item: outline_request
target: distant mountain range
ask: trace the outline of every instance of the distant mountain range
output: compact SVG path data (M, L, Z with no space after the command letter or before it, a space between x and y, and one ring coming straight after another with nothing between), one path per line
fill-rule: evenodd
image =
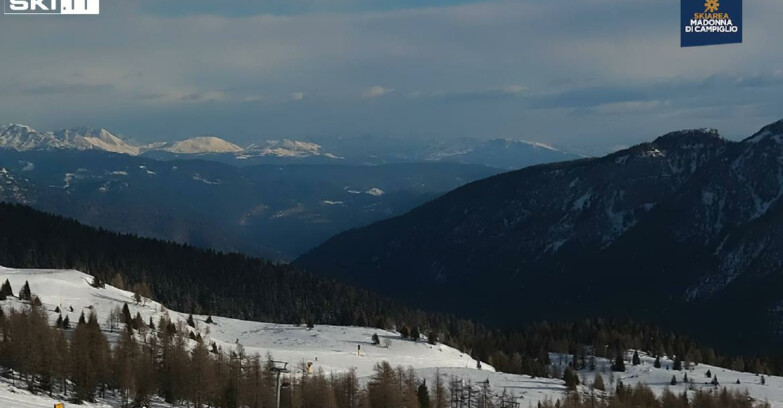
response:
M210 136L189 138L185 140L137 145L128 142L104 129L84 128L67 129L50 132L40 132L26 125L11 124L0 128L0 148L22 151L45 150L94 150L125 154L135 156L139 155L164 157L170 159L182 156L197 156L201 158L212 155L230 155L239 162L255 156L262 157L266 156L286 158L303 158L313 156L322 156L333 159L340 159L337 156L320 152L320 146L310 143L285 140L270 140L244 148L222 139Z
M298 265L410 301L414 304L508 324L534 320L607 316L620 316L653 321L692 332L724 347L772 350L783 338L783 139L783 120L740 142L726 141L714 130L681 131L602 157L529 167L468 184L403 215L340 234L296 260Z
M502 139L488 140L461 139L448 141L407 140L376 137L338 138L324 138L318 142L290 140L265 140L243 147L217 137L209 136L191 138L186 140L143 144L134 144L104 129L84 128L69 129L50 132L40 132L26 125L9 125L0 128L0 148L21 151L44 150L95 150L167 160L196 158L243 166L262 164L339 164L368 165L421 162L441 162L483 165L503 169L515 169L538 164L575 159L582 156L536 142Z
M74 218L92 226L222 250L237 251L278 260L291 259L338 232L402 213L462 184L497 173L497 169L482 166L440 163L415 163L358 167L334 164L233 166L205 160L179 160L161 161L142 156L110 153L95 149L35 150L22 151L0 148L0 201L28 204L38 209Z

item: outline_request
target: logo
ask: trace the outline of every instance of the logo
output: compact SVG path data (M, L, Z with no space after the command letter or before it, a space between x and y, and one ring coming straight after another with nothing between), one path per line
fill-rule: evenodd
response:
M4 4L4 14L43 15L98 15L100 8L100 0L2 0Z
M723 44L742 43L742 0L681 0L681 46L686 47Z

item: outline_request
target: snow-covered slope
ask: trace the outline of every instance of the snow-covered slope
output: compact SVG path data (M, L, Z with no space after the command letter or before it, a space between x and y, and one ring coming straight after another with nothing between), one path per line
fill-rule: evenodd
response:
M602 358L596 359L596 371L583 370L579 373L583 385L591 386L597 373L601 374L607 390L620 381L627 385L646 384L658 397L667 389L676 394L686 391L691 395L697 391L709 392L716 389L712 383L713 377L717 377L719 384L719 388L726 388L731 391L747 392L754 400L762 402L769 402L772 407L783 407L783 377L765 376L763 385L761 376L754 373L741 372L704 364L692 364L681 371L675 371L671 369L674 365L673 356L660 358L661 368L654 368L654 358L640 351L641 364L637 366L630 365L633 352L629 350L626 354L626 372L611 372L611 362ZM551 353L550 357L553 367L558 367L561 373L571 360L571 356ZM672 375L676 378L677 385L671 385ZM684 380L686 373L689 382L685 384ZM709 370L712 377L705 376Z
M319 157L327 159L341 159L336 155L323 151L322 146L314 143L286 139L280 140L268 140L253 144L244 148L218 137L210 136L196 137L177 141L148 143L143 145L136 145L124 140L104 129L78 128L43 132L26 125L13 124L0 127L0 149L10 149L19 151L42 150L99 150L136 156L145 153L153 154L158 153L178 156L183 155L227 155L233 159L246 161L251 158L260 158L267 157L289 159L303 159L313 157Z
M246 153L237 157L237 159L244 159L261 156L270 156L284 158L302 158L318 156L334 159L341 158L331 153L324 152L319 144L294 140L285 139L281 140L268 140L261 143L249 145L246 149Z
M191 138L179 141L151 145L153 149L178 154L194 154L217 153L233 153L242 152L244 149L221 138L209 136Z
M139 153L138 147L132 146L104 129L80 128L59 130L54 132L40 132L26 125L11 124L0 128L0 148L11 149L20 151L35 150L53 150L62 149L85 150L98 150L135 155Z
M139 154L139 147L129 144L123 140L104 129L82 128L67 129L54 132L54 136L59 140L67 144L75 146L79 150L101 150L110 152L134 155Z
M356 368L358 376L371 376L375 363L386 361L392 364L422 368L449 367L475 369L476 361L466 354L445 345L433 346L424 341L416 342L400 340L399 333L362 327L316 326L312 329L302 326L245 321L213 316L214 324L205 323L207 316L195 316L196 328L209 343L214 341L226 350L233 348L238 340L249 353L272 354L275 358L296 364L302 361L313 361L316 368L323 368L326 372L341 371ZM155 323L164 312L174 321L187 321L188 314L169 310L159 303L149 300L140 304L135 303L132 293L109 286L99 289L91 287L92 276L73 270L48 270L14 269L0 267L0 281L9 280L16 293L27 280L34 296L38 296L49 311L53 323L58 316L52 311L58 306L75 323L83 310L87 316L93 309L97 312L102 325L112 309L127 303L133 315L138 311L147 322L151 316ZM385 339L392 340L389 348L371 346L371 335L378 333L383 345ZM489 365L483 364L483 372L495 371ZM4 303L9 307L19 302L13 299ZM357 344L362 346L361 355L357 355Z
M424 341L401 340L398 332L361 327L325 326L317 325L312 329L302 326L245 321L213 316L214 325L205 323L207 316L194 315L197 329L208 344L214 342L225 350L233 349L238 341L249 354L257 353L264 357L269 352L277 360L287 361L294 366L302 362L312 362L314 370L322 369L326 372L342 372L354 368L362 383L368 381L376 363L387 361L394 366L412 367L423 378L432 378L438 371L447 382L452 376L475 382L489 380L495 391L502 392L504 387L512 388L519 397L534 403L549 396L558 395L564 390L562 381L545 379L532 380L527 376L498 373L488 364L482 362L482 370L477 370L475 361L468 355L445 345L431 345ZM59 306L72 322L76 322L83 311L88 316L92 309L97 312L100 323L110 341L114 338L105 320L112 309L127 303L133 316L138 311L146 322L151 317L155 322L165 313L174 321L186 322L188 314L169 310L159 303L149 300L137 305L134 301L132 293L109 286L99 289L91 287L92 276L73 270L49 270L15 269L0 267L0 283L8 279L15 293L28 281L33 295L40 298L53 324L57 318L54 309ZM15 298L0 303L5 309L26 307ZM3 404L4 398L9 399L8 388L0 383L0 407L13 406ZM381 339L381 346L371 345L371 336L376 333ZM39 407L31 403L20 407ZM384 346L387 338L391 342L388 348ZM357 346L361 346L361 353L357 355Z
M499 373L483 362L481 371L476 368L476 362L469 356L445 345L431 345L424 341L416 342L401 339L397 332L364 327L316 326L312 329L302 326L245 321L212 316L215 324L206 324L206 316L194 316L196 328L208 343L215 342L225 350L231 350L240 342L248 353L271 354L274 358L296 365L302 362L312 362L314 369L322 369L326 372L340 372L355 369L362 383L368 381L377 362L387 361L394 366L412 367L420 378L432 379L438 372L447 383L455 378L475 384L489 380L492 390L499 394L505 391L515 396L522 406L535 406L537 402L546 399L556 400L564 395L565 388L562 380ZM92 276L73 270L48 270L14 269L0 267L0 282L8 278L16 294L27 280L34 296L39 296L53 324L57 317L53 310L58 306L74 323L81 313L97 312L104 331L111 341L116 335L109 332L105 319L113 308L128 304L132 314L139 312L146 322L150 317L155 321L164 313L175 321L185 322L188 315L167 309L159 303L149 300L136 305L132 293L109 286L99 289L89 286ZM709 390L714 388L705 374L708 370L719 379L721 386L747 392L757 401L769 401L772 407L783 407L783 377L766 377L764 386L759 376L701 364L682 372L666 370L674 364L669 358L661 358L662 368L653 368L653 358L642 354L642 365L636 367L627 362L625 373L612 373L609 369L610 361L598 358L595 372L585 370L580 374L584 383L578 390L587 394L596 372L600 372L608 390L612 383L621 380L627 385L646 384L658 395L668 388L678 393L689 388L682 383L683 374L694 380L692 390ZM44 396L36 396L12 386L6 381L0 379L0 406L12 408L52 407L52 401ZM550 354L552 364L562 371L569 362L569 355ZM5 309L27 307L22 303L12 298L0 303ZM101 400L87 407L116 407L116 401ZM382 346L373 346L370 341L373 334L379 334ZM678 385L670 386L672 374L677 378ZM168 407L158 401L153 407ZM383 345L387 338L391 343L388 348ZM361 346L361 353L357 355L357 346Z

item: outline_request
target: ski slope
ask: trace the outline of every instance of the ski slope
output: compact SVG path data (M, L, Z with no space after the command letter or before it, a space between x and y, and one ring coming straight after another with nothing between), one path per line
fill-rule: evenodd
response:
M420 378L427 379L429 384L438 372L446 383L456 378L474 384L488 380L493 391L499 394L505 391L515 396L523 407L532 406L545 399L555 400L563 396L566 389L562 380L501 373L482 361L482 370L477 369L475 360L458 350L442 344L432 346L425 341L402 340L398 332L371 328L317 325L312 329L302 326L246 321L213 316L214 325L205 323L207 316L194 315L197 329L207 344L216 343L226 352L242 344L247 354L272 355L275 359L289 362L289 367L296 369L300 364L310 362L315 370L341 373L354 368L362 383L368 382L377 363L387 361L394 366L412 367ZM159 318L166 313L172 321L185 323L189 314L168 310L164 305L147 299L136 305L132 293L109 286L101 289L91 287L92 276L73 270L45 270L0 268L0 284L8 278L16 295L27 280L34 296L40 297L53 325L58 316L54 311L58 306L74 325L83 311L87 315L94 310L107 337L112 341L118 334L110 332L106 319L112 309L127 303L133 316L139 312L146 322L151 318L157 324ZM687 375L694 379L696 388L713 389L705 375L707 370L718 376L721 385L732 389L747 390L754 399L770 402L773 407L783 408L783 377L766 377L766 385L760 385L760 377L750 373L741 373L705 365L696 365ZM673 387L669 385L673 372L665 369L674 363L668 359L662 359L662 369L653 369L653 359L643 354L641 366L626 365L627 372L612 374L606 359L597 359L597 372L601 372L608 390L611 376L628 384L646 383L659 395L667 387L678 393L687 387L681 384ZM53 407L53 400L12 386L7 379L0 379L0 408ZM588 383L579 387L581 392L588 393L595 373L584 371L580 374ZM4 309L28 307L16 299L11 298L0 303ZM117 407L117 401L104 400L84 406L91 408ZM551 354L553 365L567 364L570 357ZM379 334L381 346L371 345L372 334ZM161 402L155 402L154 408L169 407ZM682 382L682 372L676 372L678 382ZM391 342L388 348L384 346L387 339ZM734 384L738 378L741 384Z

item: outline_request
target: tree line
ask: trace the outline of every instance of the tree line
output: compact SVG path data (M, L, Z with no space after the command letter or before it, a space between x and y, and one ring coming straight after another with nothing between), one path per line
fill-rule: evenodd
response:
M240 344L227 351L186 335L189 326L182 322L174 323L162 315L158 322L134 327L133 318L125 316L124 327L112 347L101 329L96 314L82 315L74 328L69 330L49 324L46 311L34 301L21 310L0 311L0 366L5 377L35 393L45 393L53 397L62 397L78 403L113 396L124 408L148 406L155 395L170 403L202 408L269 408L277 406L277 374L272 356L248 355ZM280 407L293 408L445 408L453 407L492 408L518 407L516 398L507 393L493 393L489 388L489 382L472 385L455 378L449 382L437 372L429 384L410 368L394 367L384 361L376 365L374 374L366 385L361 386L354 370L341 374L310 373L308 366L303 362L284 377L280 392ZM561 399L538 402L537 408L766 408L768 404L754 402L745 394L724 389L707 392L698 391L691 397L684 393L677 395L667 390L658 398L645 385L625 386L620 381L613 393L604 393L604 383L596 380L590 394L569 392Z
M783 374L783 357L739 357L723 355L684 336L676 335L655 327L629 321L594 319L571 323L542 323L504 329L493 328L449 314L427 312L402 306L397 302L331 279L320 277L286 264L280 264L233 253L229 254L87 227L72 220L39 212L25 206L0 203L0 265L24 268L73 268L94 275L99 284L106 282L136 292L139 298L151 297L175 310L201 314L212 314L240 319L281 323L371 326L408 332L406 337L417 341L424 332L430 341L444 342L480 360L488 361L502 371L545 376L549 362L547 353L551 351L583 355L591 354L613 358L622 350L639 349L662 355L681 355L689 360L760 373Z

